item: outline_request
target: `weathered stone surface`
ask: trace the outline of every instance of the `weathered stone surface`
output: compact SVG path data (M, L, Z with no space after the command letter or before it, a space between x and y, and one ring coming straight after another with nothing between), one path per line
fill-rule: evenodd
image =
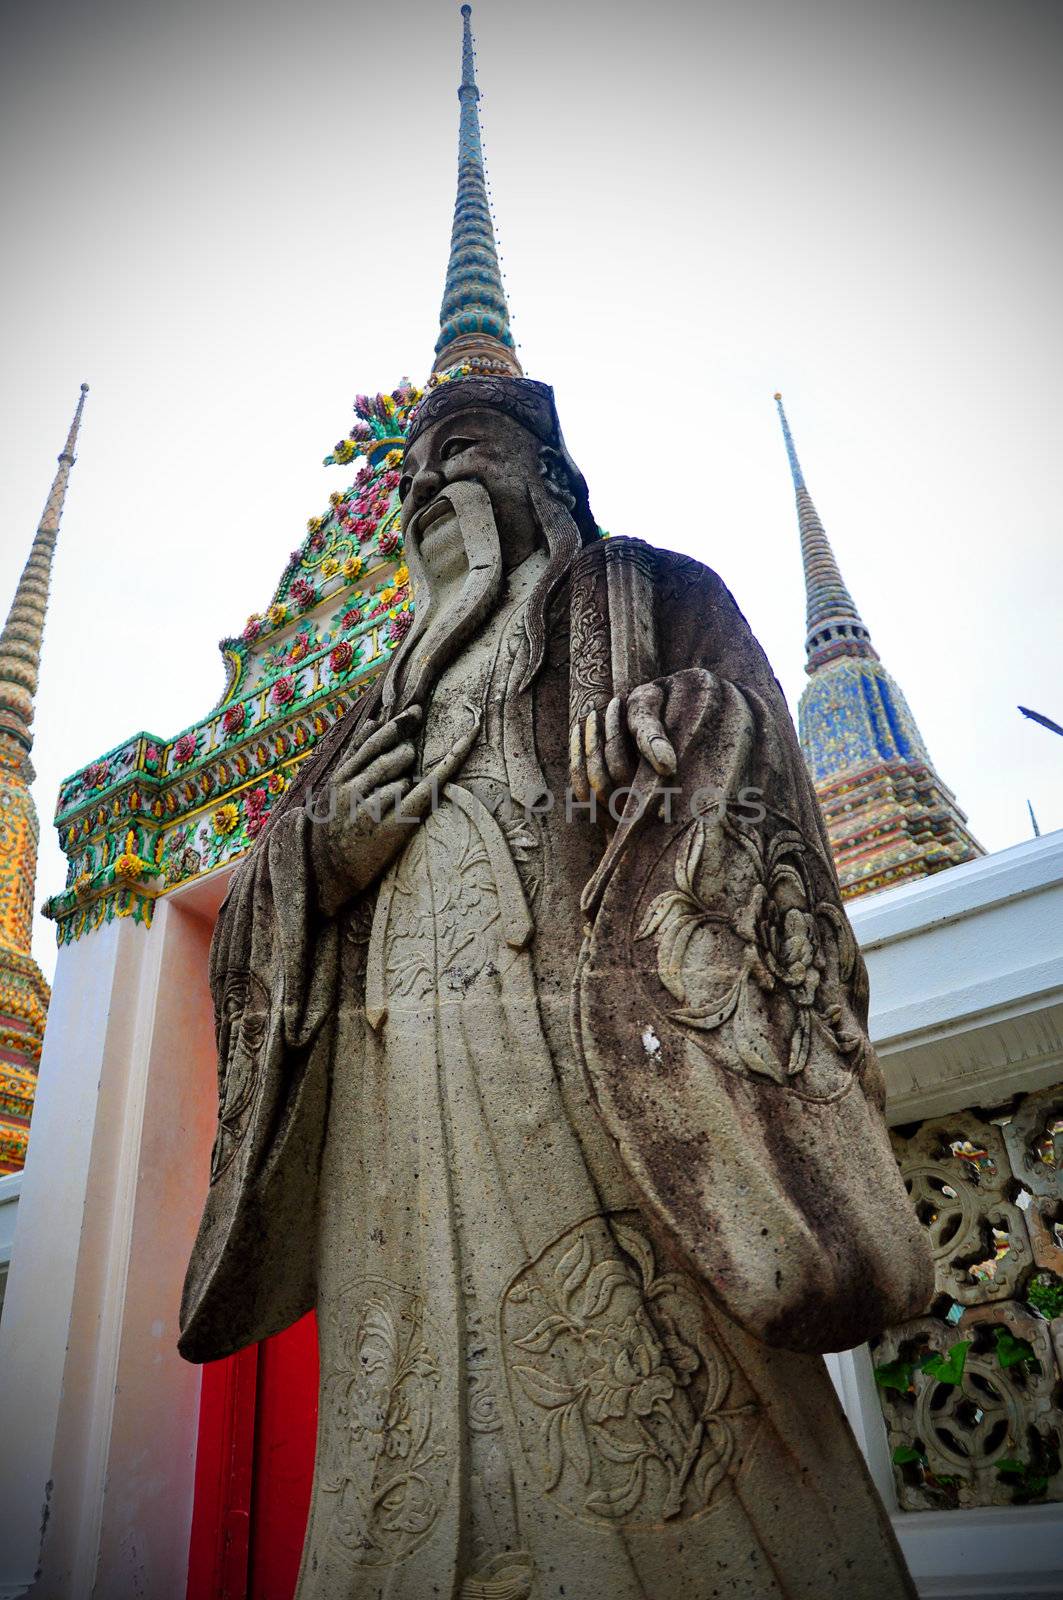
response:
M584 483L564 451L549 390L523 381L471 378L435 392L406 447L404 521L418 617L377 692L321 749L232 883L211 956L222 1072L222 1116L211 1191L187 1284L181 1349L202 1361L264 1336L316 1305L321 1349L320 1435L299 1600L567 1597L876 1597L913 1593L818 1355L922 1309L931 1287L930 1259L893 1164L880 1114L881 1083L866 1035L866 979L843 914L812 791L777 684L726 588L699 564L628 541L598 542ZM720 807L691 815L692 792L723 780ZM736 806L743 783L763 790L763 814ZM665 787L678 791L675 815L661 817Z

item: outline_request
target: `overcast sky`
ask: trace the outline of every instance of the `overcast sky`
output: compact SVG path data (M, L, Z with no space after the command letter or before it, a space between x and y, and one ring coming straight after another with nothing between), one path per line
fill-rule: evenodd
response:
M712 4L690 0L480 0L474 10L487 158L514 324L527 374L554 383L565 431L604 527L691 552L723 574L770 656L794 709L803 684L804 600L793 497L771 394L783 390L808 483L875 644L909 699L939 771L993 851L1029 836L1028 796L1044 830L1063 826L1063 741L1018 717L1017 701L1062 719L1060 505L1063 500L1060 8L1048 0ZM28 551L82 379L92 385L58 551L38 704L36 798L43 818L38 902L64 881L51 819L59 779L140 728L168 737L212 708L224 683L216 642L265 604L306 522L351 475L319 463L350 423L353 394L426 377L437 327L455 181L461 17L456 0L117 3L4 4L0 112L3 189L1 611ZM36 950L47 973L54 967L54 929L40 922Z

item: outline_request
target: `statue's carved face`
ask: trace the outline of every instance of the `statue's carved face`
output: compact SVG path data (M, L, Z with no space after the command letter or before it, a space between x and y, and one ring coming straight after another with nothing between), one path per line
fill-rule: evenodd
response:
M479 408L444 417L425 431L407 452L399 490L404 534L418 542L421 562L431 583L454 578L451 568L463 557L454 517L433 513L433 506L444 486L459 481L477 481L488 494L498 531L504 569L510 569L525 559L541 540L527 490L541 476L539 440L509 415ZM445 512L446 502L441 502L438 511Z

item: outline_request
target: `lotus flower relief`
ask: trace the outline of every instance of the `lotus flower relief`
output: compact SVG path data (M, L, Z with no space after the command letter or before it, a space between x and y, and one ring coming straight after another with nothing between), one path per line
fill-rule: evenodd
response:
M577 1225L526 1268L504 1297L503 1314L504 1354L525 1446L541 1474L543 1490L567 1510L594 1520L651 1525L702 1510L725 1478L736 1454L735 1423L749 1412L749 1402L727 1403L732 1375L706 1321L704 1305L693 1281L681 1272L659 1271L653 1246L638 1219L628 1213Z
M596 1422L623 1418L630 1414L644 1419L659 1405L666 1407L675 1393L678 1381L667 1361L661 1344L651 1328L635 1317L629 1317L623 1325L603 1335L587 1362L586 1385L588 1394L587 1415ZM697 1355L691 1350L692 1364L697 1365Z
M838 906L815 895L806 841L795 830L783 828L765 844L759 834L726 818L696 820L680 845L674 867L674 886L653 898L634 933L636 942L656 937L657 976L681 1007L668 1015L672 1022L701 1033L715 1032L730 1022L734 1057L728 1065L784 1083L807 1068L816 1035L836 1054L853 1057L848 1066L858 1066L864 1038L851 1013L846 992L857 969L857 952L850 928Z
M325 1403L335 1409L340 1447L334 1473L324 1475L323 1490L337 1497L333 1532L359 1563L371 1564L401 1558L432 1527L444 1498L448 1451L436 1441L434 1393L441 1377L437 1359L424 1340L423 1309L417 1299L380 1282L371 1287L363 1303L332 1330L340 1355L340 1369L326 1377Z
M409 1453L411 1432L409 1407L401 1395L394 1393L385 1383L374 1384L366 1378L352 1389L349 1399L351 1437L372 1457L384 1454L391 1458L403 1458Z

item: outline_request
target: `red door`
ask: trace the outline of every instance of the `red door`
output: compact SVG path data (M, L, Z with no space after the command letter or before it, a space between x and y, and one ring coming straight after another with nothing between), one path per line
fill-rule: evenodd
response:
M285 1332L222 1361L203 1366L187 1600L293 1600L309 1506L316 1434L318 1371L316 1318L311 1313Z

